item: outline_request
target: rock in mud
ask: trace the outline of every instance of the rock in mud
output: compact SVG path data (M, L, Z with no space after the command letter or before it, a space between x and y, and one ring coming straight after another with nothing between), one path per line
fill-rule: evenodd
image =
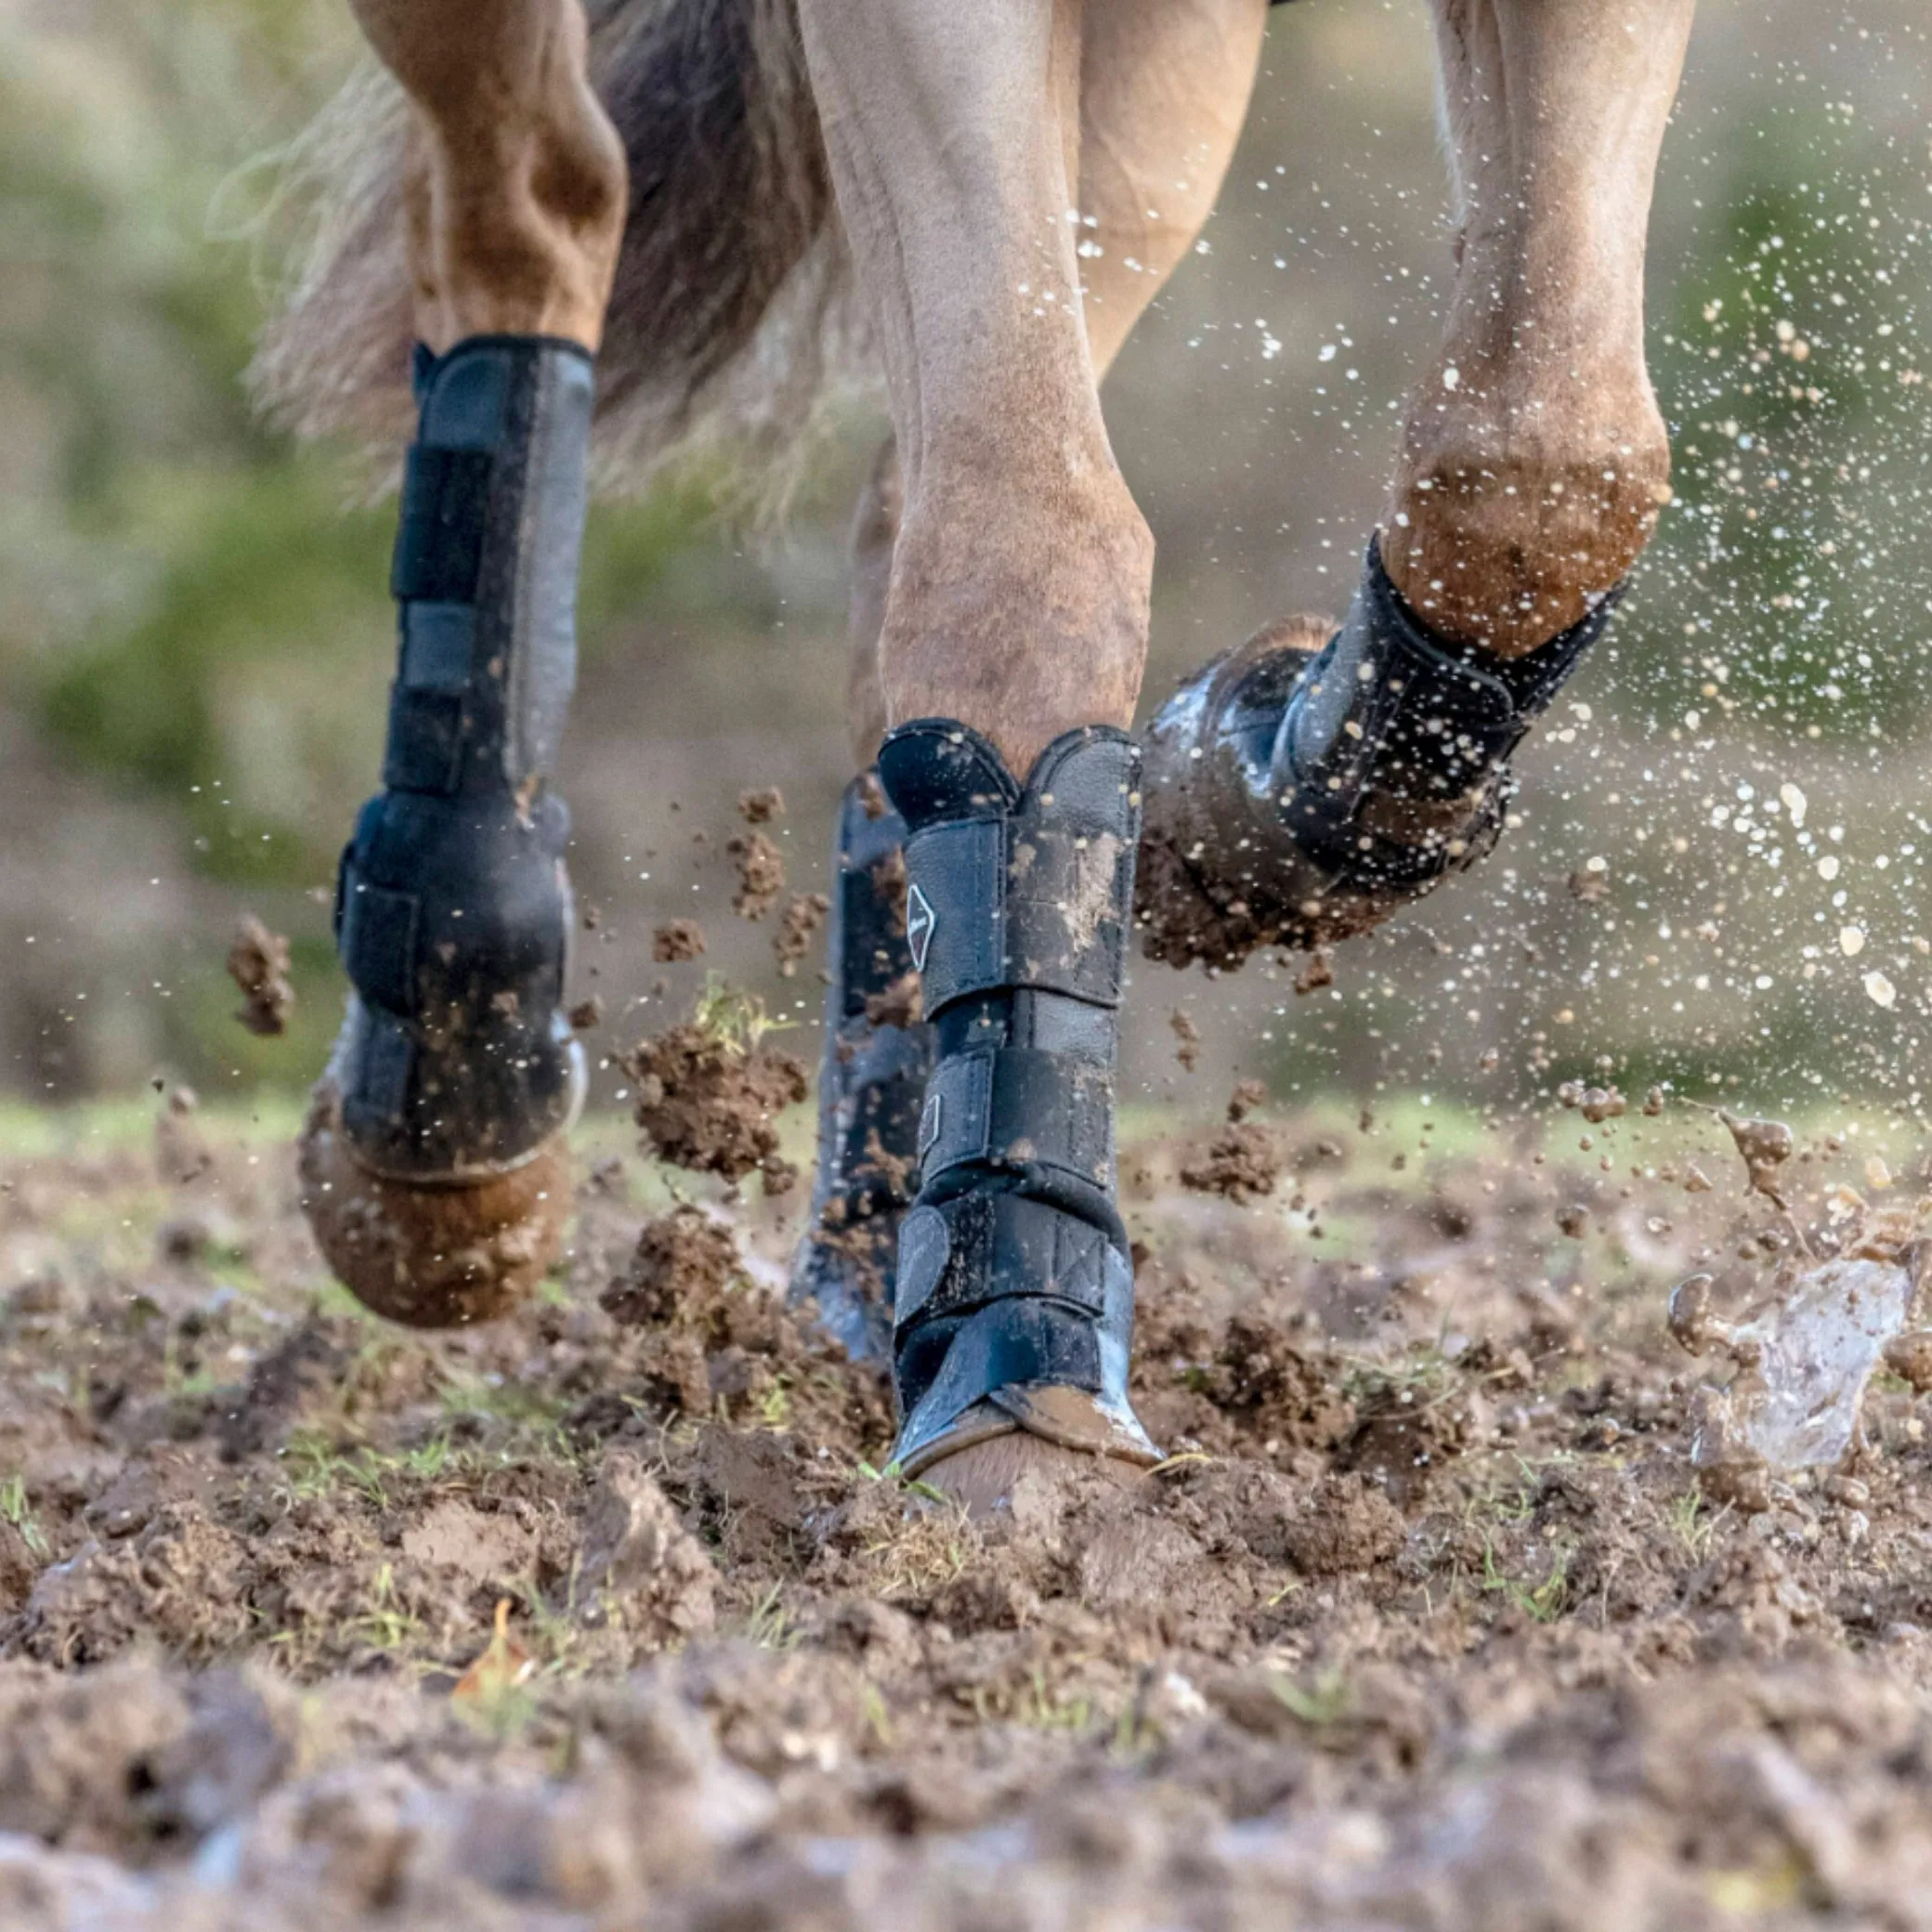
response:
M607 1455L585 1512L575 1599L582 1620L594 1625L616 1625L645 1649L661 1648L710 1631L714 1625L717 1573L707 1552L683 1524L672 1504L637 1456L615 1449Z

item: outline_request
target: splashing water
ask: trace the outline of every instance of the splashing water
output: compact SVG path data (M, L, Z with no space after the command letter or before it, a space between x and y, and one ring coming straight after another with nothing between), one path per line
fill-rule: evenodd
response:
M1908 1325L1913 1291L1912 1273L1898 1260L1834 1260L1802 1275L1781 1303L1733 1331L1731 1347L1742 1367L1730 1392L1730 1418L1738 1444L1776 1469L1834 1464L1852 1442L1864 1390L1889 1341Z
M1709 1277L1692 1276L1672 1297L1670 1325L1678 1341L1694 1354L1712 1347L1730 1357L1739 1371L1728 1390L1706 1386L1699 1391L1693 1460L1704 1470L1791 1469L1835 1464L1855 1442L1863 1394L1873 1372L1911 1330L1924 1250L1916 1241L1915 1216L1889 1209L1873 1214L1842 1255L1795 1275L1747 1320L1726 1325L1711 1313Z

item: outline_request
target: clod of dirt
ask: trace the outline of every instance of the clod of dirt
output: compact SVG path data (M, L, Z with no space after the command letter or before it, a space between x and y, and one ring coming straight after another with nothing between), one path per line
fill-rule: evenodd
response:
M813 940L829 912L829 901L824 894L793 894L781 915L779 927L774 940L774 950L781 976L794 977L800 961L809 954Z
M1367 1570L1397 1555L1406 1539L1407 1526L1402 1515L1372 1481L1359 1476L1325 1478L1305 1503L1303 1509L1284 1527L1284 1541L1290 1559L1307 1576L1322 1578Z
M1197 1068L1201 1038L1198 1027L1190 1015L1177 1007L1169 1016L1169 1025L1177 1039L1176 1059L1184 1071L1191 1073Z
M290 975L290 946L286 938L271 932L258 918L249 914L242 919L226 961L228 973L242 995L244 1003L235 1016L247 1030L259 1037L278 1037L283 1034L296 998Z
M1335 978L1331 955L1326 948L1317 946L1307 953L1292 983L1292 990L1297 997L1303 997L1333 986Z
M918 973L909 971L892 981L882 991L866 995L866 1016L870 1025L907 1028L920 1024L923 1017L922 988Z
M154 1147L157 1170L163 1181L178 1186L195 1181L211 1169L215 1161L209 1143L192 1119L199 1103L193 1089L181 1085L170 1090L165 1106L155 1118Z
M639 1458L626 1450L613 1449L606 1456L585 1511L576 1596L579 1617L590 1626L620 1628L643 1649L658 1649L709 1632L714 1625L718 1573L701 1544L685 1528L672 1506Z
M1893 1338L1886 1346L1882 1358L1886 1368L1909 1383L1917 1394L1932 1390L1932 1329L1920 1328L1906 1331Z
M1730 1133L1746 1168L1749 1188L1763 1194L1782 1211L1787 1206L1777 1185L1777 1169L1792 1156L1795 1141L1790 1127L1773 1120L1737 1117L1720 1108L1719 1116Z
M781 853L777 846L761 832L735 835L724 848L738 872L738 889L733 899L734 910L741 917L752 920L764 917L785 889L786 878Z
M1567 882L1570 895L1582 904L1599 904L1607 901L1610 895L1610 881L1607 869L1591 870L1587 868L1571 873Z
M568 1017L573 1032L585 1032L594 1030L602 1024L604 1010L602 999L596 996L591 996L570 1006Z
M1558 1208L1554 1217L1558 1228L1565 1236L1580 1240L1587 1231L1589 1224L1589 1212L1586 1207L1573 1204Z
M1621 1116L1627 1111L1627 1103L1618 1089L1591 1086L1573 1080L1564 1082L1558 1088L1556 1097L1563 1107L1581 1112L1585 1119L1594 1125Z
M254 1625L245 1592L248 1569L246 1547L195 1502L176 1502L159 1508L143 1530L112 1543L88 1542L69 1560L43 1571L12 1633L14 1646L27 1656L69 1666L111 1658L137 1642L157 1640L176 1653L206 1658L240 1644Z
M1711 1346L1727 1341L1730 1334L1728 1326L1715 1318L1712 1303L1713 1277L1700 1273L1685 1279L1673 1290L1668 1303L1667 1325L1673 1338L1690 1355L1703 1355Z
M603 1307L618 1321L628 1325L663 1325L680 1319L685 1310L703 1306L742 1275L742 1262L730 1228L694 1206L683 1205L644 1225L628 1272L607 1287L600 1298Z
M1235 1097L1229 1109L1230 1123L1216 1133L1201 1156L1181 1166L1178 1176L1182 1185L1195 1192L1219 1194L1241 1206L1273 1194L1286 1163L1286 1155L1278 1137L1266 1128L1244 1120L1243 1096L1247 1089L1259 1083L1243 1082L1235 1090Z
M739 813L748 824L758 826L770 822L785 814L785 802L781 791L777 787L746 790L740 793L738 803Z
M805 1099L809 1086L803 1065L793 1056L760 1044L741 1045L697 1024L686 1023L636 1047L621 1063L636 1087L634 1118L655 1154L676 1167L717 1174L735 1183L756 1168L764 1170L768 1191L779 1192L795 1178L795 1169L780 1159L773 1116Z
M1263 1082L1257 1079L1247 1078L1238 1081L1233 1089L1227 1107L1227 1118L1231 1124L1240 1124L1249 1114L1263 1105L1267 1097L1267 1090Z
M682 963L699 957L706 951L706 939L701 926L696 920L677 919L669 921L655 929L652 941L652 959L659 963Z
M1217 1372L1208 1391L1218 1407L1241 1419L1250 1433L1292 1446L1328 1452L1350 1435L1358 1420L1355 1406L1339 1390L1332 1365L1300 1349L1286 1323L1264 1307L1252 1305L1231 1315L1215 1363Z
M215 1430L225 1460L234 1461L281 1442L309 1403L338 1386L352 1353L340 1325L314 1316L253 1364L241 1397L222 1413Z

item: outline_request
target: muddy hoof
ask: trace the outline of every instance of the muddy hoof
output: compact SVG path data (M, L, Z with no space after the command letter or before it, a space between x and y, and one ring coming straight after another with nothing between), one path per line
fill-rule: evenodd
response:
M959 1450L929 1465L918 1479L961 1505L971 1517L983 1518L1010 1508L1014 1490L1025 1478L1070 1499L1102 1487L1131 1488L1147 1480L1147 1468L1113 1456L1068 1448L1021 1429Z
M1336 631L1331 619L1301 614L1269 625L1216 659L1176 692L1147 728L1144 815L1134 912L1147 957L1184 969L1198 959L1218 970L1234 970L1262 945L1311 945L1328 935L1316 905L1325 881L1283 847L1265 773L1289 695L1303 671ZM1258 793L1229 772L1263 774Z
M356 1161L340 1129L340 1099L331 1083L318 1087L298 1149L304 1209L322 1253L336 1275L365 1307L388 1319L419 1328L463 1325L501 1316L529 1298L560 1254L572 1198L565 1137L561 1132L512 1171L479 1182L440 1187L412 1185L374 1176Z

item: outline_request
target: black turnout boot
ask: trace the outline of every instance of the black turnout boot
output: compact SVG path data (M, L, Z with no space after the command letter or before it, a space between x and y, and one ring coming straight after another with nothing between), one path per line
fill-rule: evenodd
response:
M575 679L575 595L585 511L594 372L588 352L568 342L528 336L476 336L438 359L418 350L419 437L408 452L393 572L400 646L380 793L363 806L340 866L335 911L336 944L354 990L325 1081L330 1131L355 1169L409 1189L462 1189L503 1180L552 1146L581 1104L586 1068L563 1005L570 896L565 867L569 815L547 784ZM310 1202L329 1257L366 1299L372 1272L431 1272L447 1255L414 1255L394 1227L372 1229L370 1199L361 1201L360 1246L348 1253L341 1203ZM408 1319L437 1319L414 1281L374 1289ZM547 1185L539 1195L560 1227L559 1205ZM459 1267L490 1265L466 1251Z
M1296 640L1275 626L1217 660L1173 696L1147 729L1147 827L1139 907L1148 953L1183 966L1197 958L1230 966L1262 944L1309 947L1363 931L1490 851L1501 832L1514 785L1507 765L1516 748L1610 620L1623 587L1611 592L1576 626L1514 661L1437 635L1397 593L1371 541L1361 588L1344 622L1318 649L1319 633Z
M1021 1429L1064 1445L1149 1466L1160 1459L1127 1399L1134 1281L1127 1236L1116 1206L1115 1117L1117 1018L1140 826L1140 751L1130 737L1107 727L1075 730L1047 747L1023 789L987 739L952 720L923 720L893 730L880 751L880 778L907 826L907 935L934 1038L934 1064L920 1113L919 1194L899 1230L893 1360L902 1424L894 1458L908 1476L975 1442Z
M931 1062L931 1028L903 1013L903 992L914 967L906 932L905 825L869 773L846 788L835 837L824 1050L820 1066L817 1155L811 1220L794 1258L790 1299L816 1301L820 1325L855 1360L884 1360L890 1350L894 1257L899 1223L916 1183L920 1111Z

